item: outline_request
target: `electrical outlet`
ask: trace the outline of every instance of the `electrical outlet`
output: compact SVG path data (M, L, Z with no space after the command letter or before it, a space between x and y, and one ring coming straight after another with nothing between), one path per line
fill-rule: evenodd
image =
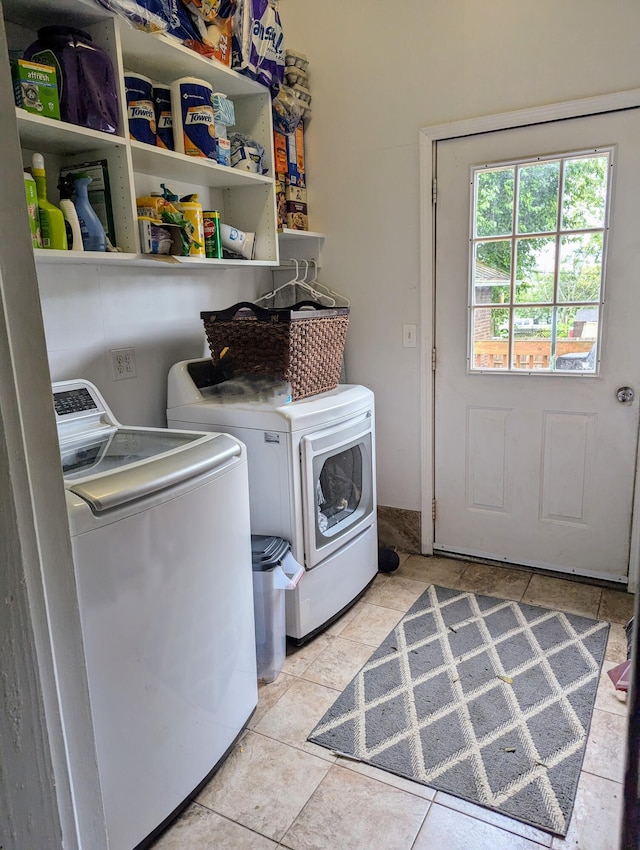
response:
M403 348L414 348L417 344L416 340L417 328L417 324L403 324Z
M135 378L137 374L136 367L135 350L132 346L131 348L115 349L110 351L111 364L113 380L120 380L130 378Z

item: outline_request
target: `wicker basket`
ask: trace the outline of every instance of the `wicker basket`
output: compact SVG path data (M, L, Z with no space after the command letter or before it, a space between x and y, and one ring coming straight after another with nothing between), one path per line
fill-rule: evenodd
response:
M286 309L265 309L249 302L241 302L225 310L200 313L215 366L224 350L234 367L234 374L264 375L290 383L292 401L333 389L338 386L349 318L349 308L325 308L314 302L305 301Z

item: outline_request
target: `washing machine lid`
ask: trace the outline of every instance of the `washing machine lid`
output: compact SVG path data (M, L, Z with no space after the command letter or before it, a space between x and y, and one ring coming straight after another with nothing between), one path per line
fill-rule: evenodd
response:
M242 456L242 447L238 441L227 434L187 432L160 428L124 427L118 423L95 386L87 381L58 382L53 385L54 407L56 412L60 450L65 487L85 501L95 513L99 513L162 490L224 465L232 458Z
M100 438L61 447L61 457L66 488L87 502L94 512L99 513L165 489L222 466L235 457L239 457L242 451L239 442L228 435L212 433L205 434L131 428L118 428Z

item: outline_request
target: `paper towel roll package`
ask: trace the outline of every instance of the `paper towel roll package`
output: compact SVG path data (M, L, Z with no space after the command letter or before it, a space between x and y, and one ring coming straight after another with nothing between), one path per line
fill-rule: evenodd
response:
M170 86L156 84L153 88L153 98L154 102L156 119L157 145L162 148L167 149L174 150L174 140L172 116L171 101L171 91Z
M136 73L126 71L124 77L127 105L127 109L130 139L156 146L156 122L152 91L153 85L151 79Z
M213 92L212 86L205 81L190 77L184 77L171 84L171 101L175 150L183 154L217 160L217 151L212 100Z

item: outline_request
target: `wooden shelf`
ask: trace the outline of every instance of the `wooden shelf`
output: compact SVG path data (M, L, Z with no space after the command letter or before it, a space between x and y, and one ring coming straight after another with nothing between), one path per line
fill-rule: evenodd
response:
M149 34L123 24L120 28L123 58L125 69L138 71L160 82L168 84L182 77L191 76L206 80L217 90L222 91L230 97L252 96L266 93L267 89L259 83L232 70L216 60L201 55L186 47L176 38L163 34Z
M306 239L325 239L325 234L319 232L295 230L288 228L284 228L278 232L278 237L280 241L302 242Z
M221 165L205 158L193 157L134 141L130 141L134 171L152 176L162 175L163 179L221 188L231 188L261 184L273 184L272 177L245 172Z
M2 0L3 13L5 18L13 22L29 28L33 28L33 22L37 21L38 26L57 25L68 22L72 17L74 26L82 27L110 17L111 13L94 0Z
M22 108L16 107L16 115L21 144L25 148L33 150L45 150L50 153L65 154L79 153L102 148L117 147L126 147L127 141L123 137L112 134L100 132L28 112Z
M122 265L129 266L154 268L158 270L175 270L179 267L218 269L228 269L264 267L273 267L278 264L273 261L217 259L213 259L198 257L183 257L164 255L154 255L118 252L80 252L46 249L35 249L34 254L37 265L54 265L58 264L77 265L89 264L93 265L116 266Z
M15 108L22 150L42 153L48 175L49 199L55 204L58 168L100 158L107 161L116 240L126 253L97 253L36 251L38 265L56 263L149 266L174 269L199 267L211 269L277 266L279 242L276 233L275 182L273 178L273 138L270 90L214 60L196 53L171 36L138 30L94 0L1 0L6 20L25 26L28 32L20 34L23 41L45 24L62 22L85 29L110 58L117 78L122 136L114 135L46 118ZM201 78L234 100L237 132L255 139L265 150L263 165L270 175L255 174L223 166L209 159L188 156L129 139L124 81L124 70L134 71L168 84L186 75ZM222 221L256 235L256 261L153 257L139 253L136 197L162 181L179 184L205 198L213 196Z

